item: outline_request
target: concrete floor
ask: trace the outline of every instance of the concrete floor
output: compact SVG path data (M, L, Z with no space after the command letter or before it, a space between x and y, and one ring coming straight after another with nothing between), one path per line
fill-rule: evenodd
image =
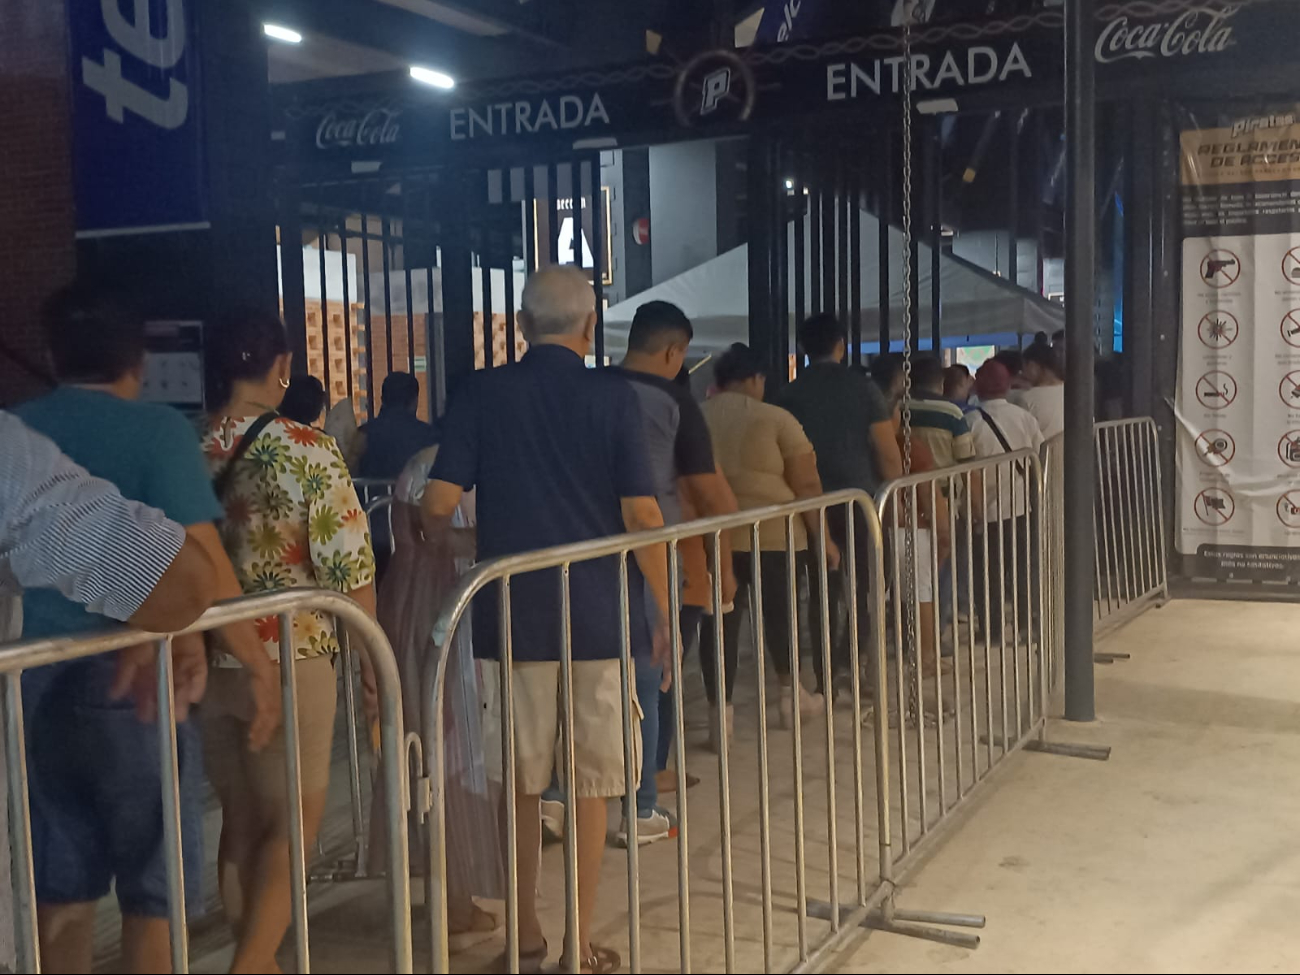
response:
M1098 648L1131 653L1133 659L1098 668L1099 721L1088 726L1051 722L1049 739L1111 745L1115 751L1107 763L1037 754L1014 754L947 836L928 853L898 898L900 908L984 913L989 918L980 949L970 951L879 933L854 935L832 969L847 972L1123 972L1297 971L1300 957L1290 938L1300 906L1299 845L1288 844L1300 795L1300 675L1300 607L1218 602L1180 602L1146 613ZM723 971L721 838L715 758L700 748L706 711L696 696L687 704L691 767L704 781L689 792L692 970ZM742 683L731 776L736 971L764 968L752 694ZM366 882L315 887L312 893L312 964L317 972L386 971L386 908L378 885ZM770 731L774 971L798 959L794 907L790 736ZM640 850L643 971L677 971L677 844L663 843ZM827 897L826 812L824 725L805 725L805 820L809 898ZM848 714L837 715L839 888L845 900L855 893L851 759ZM627 954L627 869L624 851L611 849L606 857L596 935ZM556 957L563 915L561 850L549 846L544 857L543 912ZM481 971L502 945L496 939L452 958L455 972ZM874 798L866 759L868 882L875 884ZM209 941L210 951L195 951L195 971L222 971L225 952ZM809 919L808 932L813 944L828 931L826 922ZM416 913L417 972L425 961L420 948L422 915Z
M1132 659L1098 669L1098 721L1092 725L1051 724L1050 738L1111 745L1115 751L1106 764L1029 753L1016 757L960 829L934 852L898 901L906 908L986 913L989 920L979 950L967 951L876 933L840 959L843 972L1291 972L1300 968L1300 946L1294 938L1300 903L1300 843L1295 842L1296 811L1300 803L1300 606L1180 601L1145 614L1098 648L1132 653Z

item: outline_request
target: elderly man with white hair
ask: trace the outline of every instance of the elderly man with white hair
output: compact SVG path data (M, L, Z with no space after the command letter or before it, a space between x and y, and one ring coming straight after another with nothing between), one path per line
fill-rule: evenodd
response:
M442 442L422 504L427 533L444 530L465 490L477 489L479 560L662 526L637 397L628 382L614 373L585 367L597 320L594 293L584 274L575 268L547 267L529 277L518 316L531 348L518 364L477 372L458 392L445 419ZM575 777L566 785L576 810L578 926L567 933L561 969L566 970L575 948L582 971L615 971L621 962L613 951L593 946L590 939L607 826L606 802L624 794L619 571L616 558L574 563L570 571ZM558 569L513 577L511 591L520 972L540 972L548 953L536 906L540 838L539 797L551 781L563 718L558 705L562 630ZM665 656L665 630L649 621L643 584L648 587L661 620L669 619L666 549L661 545L639 551L630 567L630 634L634 658L650 663ZM475 656L497 661L501 639L496 585L476 596L473 619Z

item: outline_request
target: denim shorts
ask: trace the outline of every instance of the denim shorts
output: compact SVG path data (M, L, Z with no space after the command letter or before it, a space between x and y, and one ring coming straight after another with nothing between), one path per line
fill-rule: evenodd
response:
M36 899L43 904L91 903L107 895L114 884L122 914L162 919L168 915L158 726L139 722L131 706L107 701L111 671L106 660L89 660L40 668L23 675ZM201 905L203 781L200 736L192 720L177 727L183 858L187 905L193 910Z

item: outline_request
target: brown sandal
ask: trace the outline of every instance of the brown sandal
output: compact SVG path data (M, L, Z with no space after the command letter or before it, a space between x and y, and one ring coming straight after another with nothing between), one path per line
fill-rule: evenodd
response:
M621 958L617 952L612 949L593 945L588 955L580 961L580 971L585 975L610 975L619 971L621 967ZM562 959L559 968L561 972L570 970L568 964Z

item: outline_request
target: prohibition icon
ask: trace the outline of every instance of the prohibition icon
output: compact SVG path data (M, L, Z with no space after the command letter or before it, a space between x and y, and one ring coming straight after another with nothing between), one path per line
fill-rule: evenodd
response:
M1280 458L1285 465L1292 468L1300 469L1300 430L1291 430L1283 434L1278 445L1278 453Z
M1280 326L1281 335L1284 342L1293 347L1300 348L1300 309L1293 309L1286 314L1282 320Z
M1233 438L1225 430L1211 429L1203 432L1197 437L1195 442L1198 458L1203 462L1212 467L1222 467L1230 463L1235 455L1236 446Z
M1300 369L1284 375L1279 386L1279 394L1283 402L1289 409L1300 410Z
M1199 492L1194 501L1194 510L1197 518L1205 524L1216 527L1227 524L1235 513L1235 500L1230 492L1222 488L1210 488Z
M1287 251L1282 260L1282 270L1283 276L1289 283L1300 284L1300 246Z
M1223 349L1233 344L1237 338L1240 330L1239 322L1231 313L1224 311L1212 311L1203 316L1198 325L1198 337L1202 344L1212 349ZM1300 321L1296 321L1296 327L1300 331ZM1300 318L1300 310L1296 315ZM1300 345L1299 337L1296 344Z
M1292 490L1283 494L1278 500L1276 507L1277 516L1285 527L1295 529L1300 529L1300 490Z
M1196 397L1204 408L1213 410L1226 408L1234 402L1238 393L1237 381L1229 374L1219 369L1207 373L1197 380L1195 391Z
M1241 273L1241 263L1236 254L1226 249L1216 249L1210 251L1202 260L1200 266L1200 275L1203 282L1210 287L1221 289L1229 287L1237 281ZM1298 252L1295 260L1297 277L1295 281L1300 282L1300 254Z

